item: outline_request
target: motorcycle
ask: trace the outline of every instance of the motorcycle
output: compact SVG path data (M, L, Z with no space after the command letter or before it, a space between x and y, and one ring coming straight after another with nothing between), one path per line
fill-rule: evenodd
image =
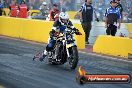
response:
M75 69L78 63L78 50L76 44L74 42L76 41L73 39L73 35L74 33L78 35L82 35L81 34L78 30L78 32L75 32L74 30L65 29L65 32L62 34L61 32L57 38L56 36L56 43L53 50L49 52L48 53L47 57L49 61L50 64L57 65L61 65L67 62L69 62L69 65L71 69Z
M75 41L73 38L73 34L75 33L77 35L82 35L79 31L71 30L67 29L66 28L64 33L60 33L58 37L54 37L56 38L56 42L52 51L48 52L47 56L49 64L56 65L62 65L67 62L69 62L70 69L75 69L77 67L78 61L78 57L79 59L78 54L78 50L76 44L74 43Z

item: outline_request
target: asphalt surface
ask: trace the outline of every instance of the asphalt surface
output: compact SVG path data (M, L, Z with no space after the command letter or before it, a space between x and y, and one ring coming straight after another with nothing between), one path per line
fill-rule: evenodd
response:
M76 70L72 70L72 71L69 69L68 64L63 65L59 66L56 66L50 65L48 63L46 59L44 62L39 62L38 60L34 61L32 61L32 58L35 53L43 50L44 48L45 50L45 45L43 44L38 44L36 43L23 41L0 37L0 87L7 88L132 88L132 83L128 84L87 84L82 86L77 84L76 81L75 76ZM80 60L78 65L80 65L84 67L89 74L131 74L132 76L132 62L128 62L110 59L103 58L95 56L79 53Z

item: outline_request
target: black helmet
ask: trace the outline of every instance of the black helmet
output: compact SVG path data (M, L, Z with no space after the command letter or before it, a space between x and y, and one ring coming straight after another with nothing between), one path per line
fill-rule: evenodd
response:
M57 4L53 4L53 6L57 7L58 5Z
M90 1L90 4L92 4L92 1ZM87 0L84 1L87 2Z
M110 4L113 3L117 3L116 0L112 0L110 3Z

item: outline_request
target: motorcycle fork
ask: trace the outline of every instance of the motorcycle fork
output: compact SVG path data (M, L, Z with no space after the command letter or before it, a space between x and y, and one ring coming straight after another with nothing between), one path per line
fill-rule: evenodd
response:
M55 52L55 59L57 58L59 51L59 47L61 46L57 45Z
M69 50L65 45L66 45L64 40L62 41L63 43L63 51L66 47L66 50L68 58L70 57ZM66 39L65 38L65 40L66 40ZM65 47L64 48L64 46L65 46Z
M72 58L70 57L72 57L70 53L70 48L67 48L66 51L67 51L67 55L68 57L67 58L68 62L71 62Z
M70 57L69 50L68 48L66 49L68 58Z

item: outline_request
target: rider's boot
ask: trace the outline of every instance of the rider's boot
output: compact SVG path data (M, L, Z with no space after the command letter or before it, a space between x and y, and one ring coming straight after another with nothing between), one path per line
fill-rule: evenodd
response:
M44 52L43 50L42 57L41 57L38 59L42 62L45 58L47 55L47 51L45 50Z

